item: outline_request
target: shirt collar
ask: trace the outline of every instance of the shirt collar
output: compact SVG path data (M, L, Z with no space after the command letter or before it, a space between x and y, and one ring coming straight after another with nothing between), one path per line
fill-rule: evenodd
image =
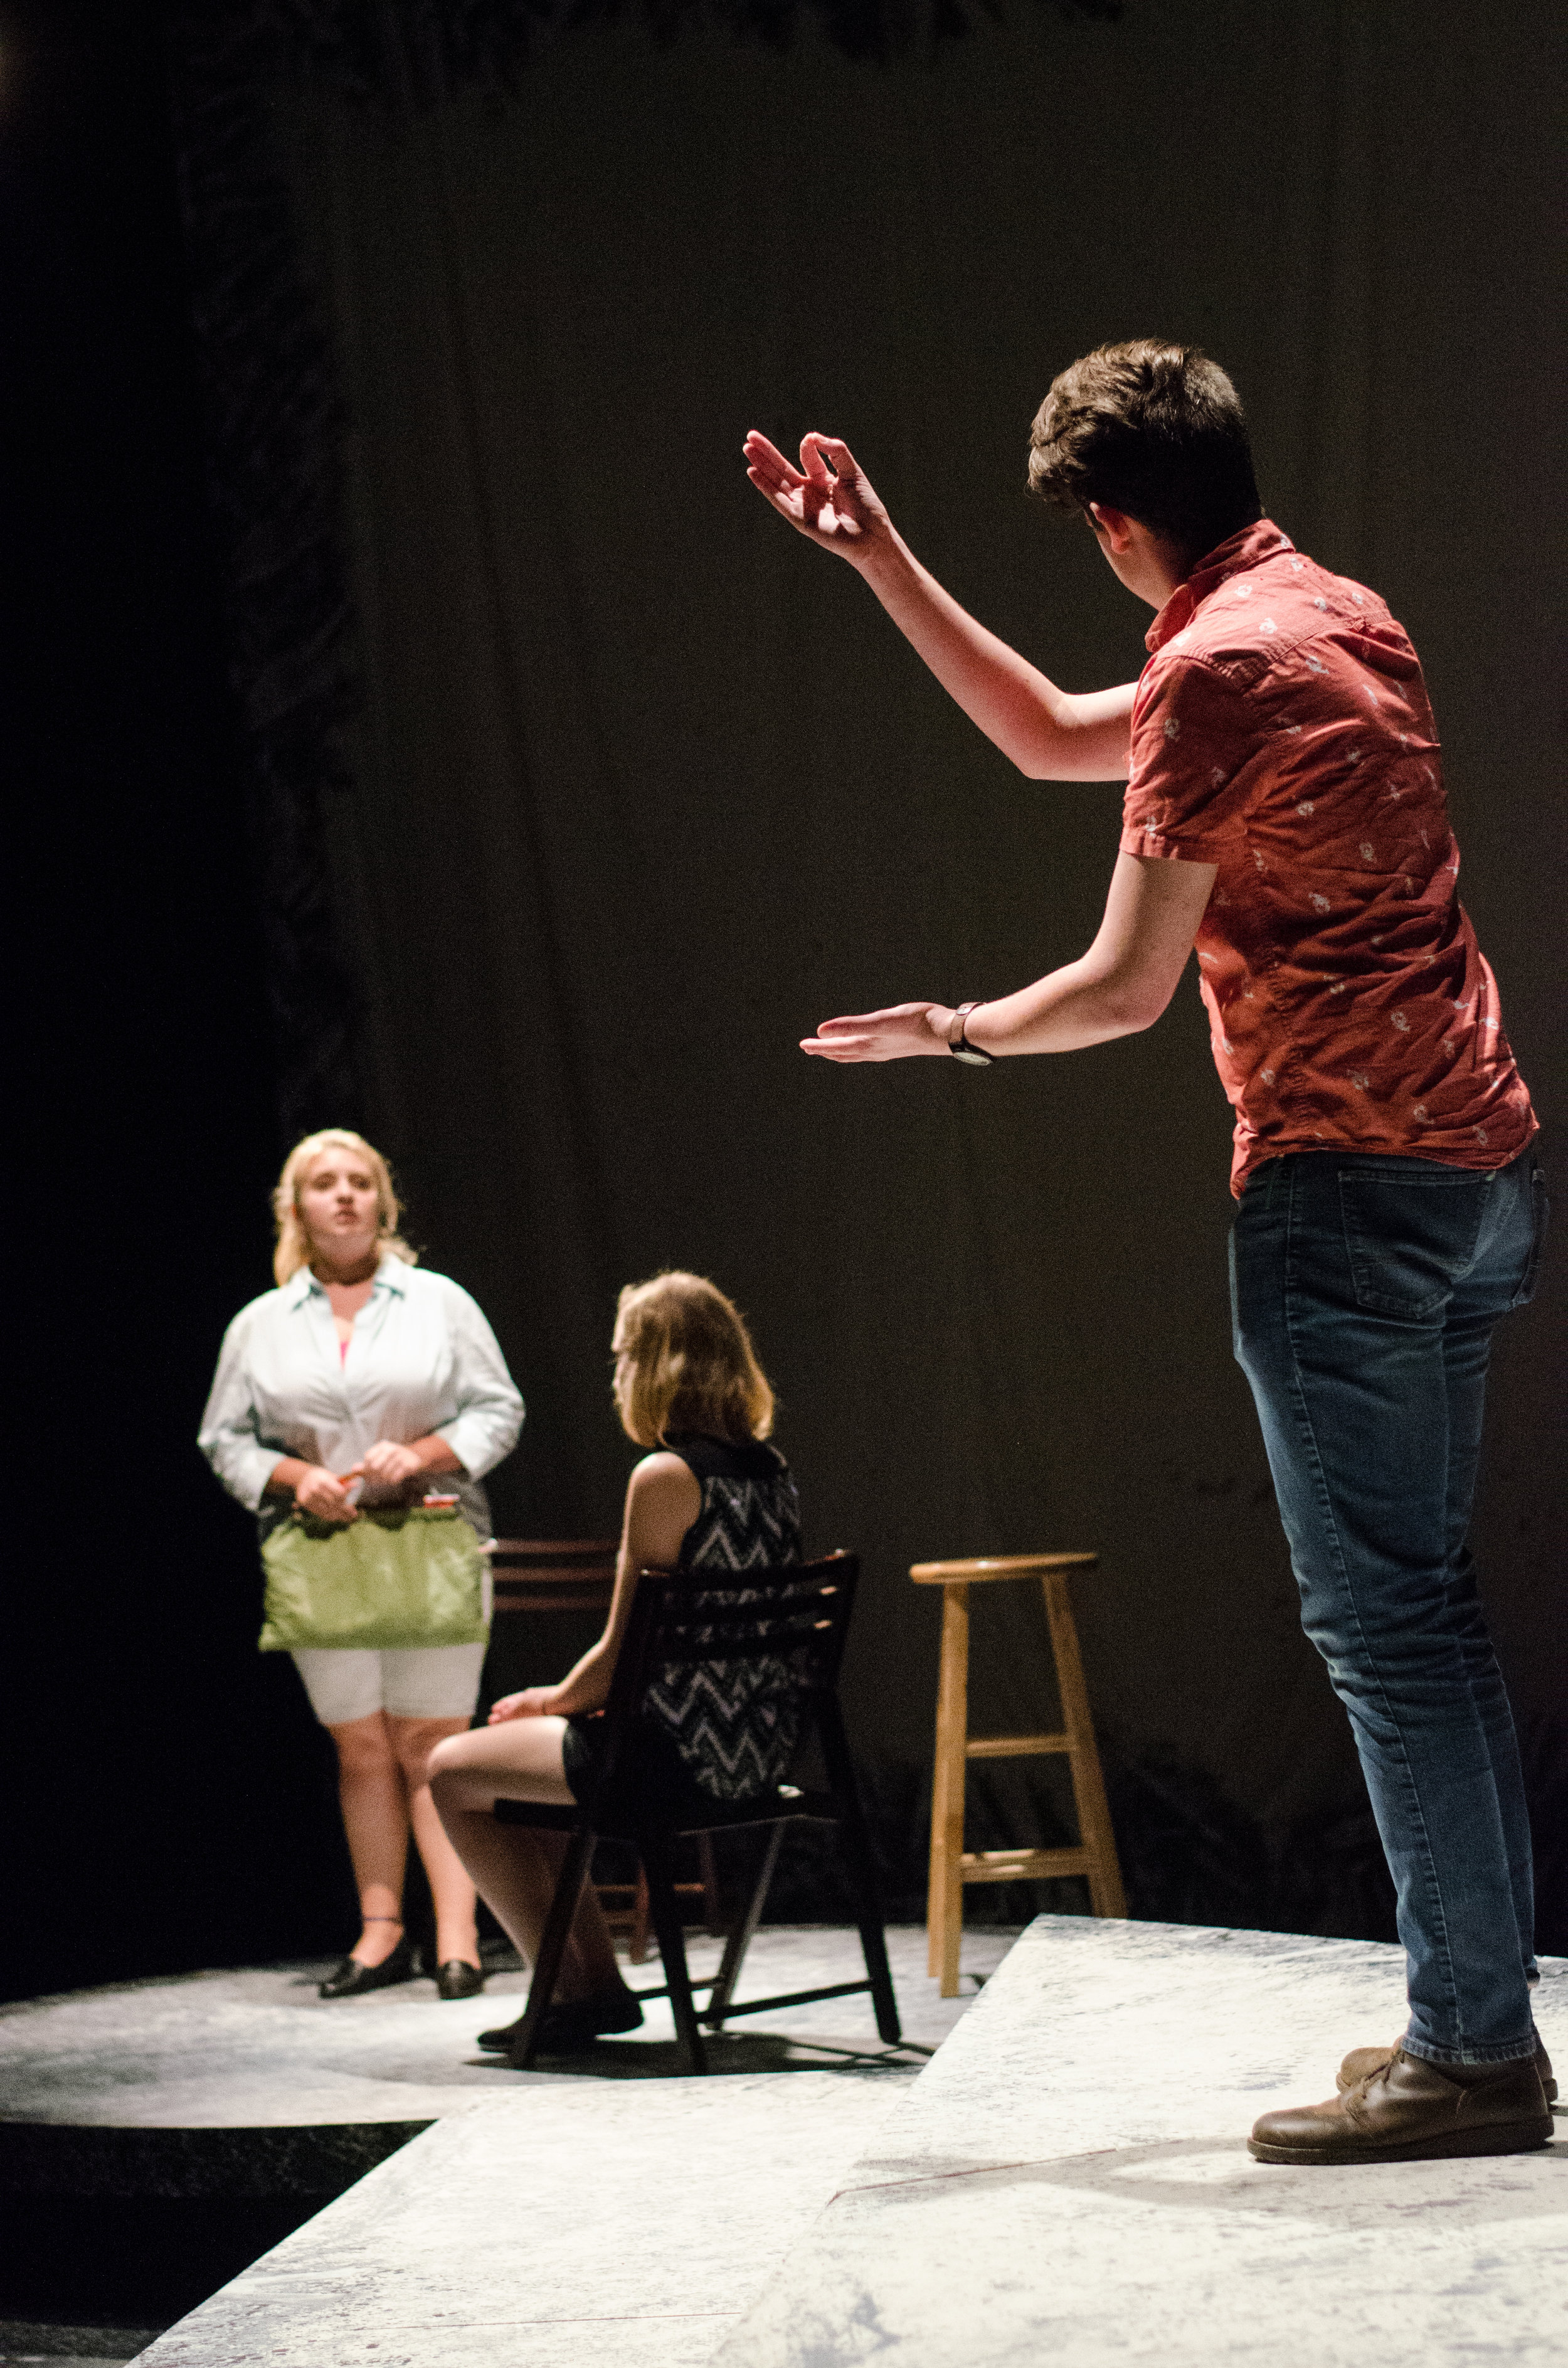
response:
M406 1262L389 1254L382 1255L372 1284L375 1290L388 1289L401 1296L406 1292L408 1269ZM285 1288L288 1294L287 1304L291 1310L300 1308L313 1294L324 1297L325 1293L308 1264L300 1268Z
M1267 560L1295 549L1293 543L1268 518L1262 518L1222 541L1198 564L1160 609L1145 636L1146 648L1153 654L1187 623L1199 605L1227 579Z

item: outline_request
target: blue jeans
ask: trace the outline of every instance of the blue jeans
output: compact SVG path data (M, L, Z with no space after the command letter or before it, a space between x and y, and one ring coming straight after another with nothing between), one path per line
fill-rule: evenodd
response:
M1398 1899L1398 1930L1409 1961L1409 2052L1437 2063L1506 2063L1532 2053L1533 1900L1529 1833L1513 1719L1481 1607L1467 1533L1479 1453L1491 1333L1496 1317L1530 1298L1547 1216L1544 1177L1530 1152L1494 1173L1472 1172L1406 1156L1324 1152L1285 1155L1256 1168L1244 1188L1230 1249L1235 1353L1253 1387L1303 1609L1303 1622L1348 1713Z

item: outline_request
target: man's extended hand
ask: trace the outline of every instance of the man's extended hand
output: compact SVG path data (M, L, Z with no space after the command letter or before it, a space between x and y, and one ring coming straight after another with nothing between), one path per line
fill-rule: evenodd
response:
M948 1032L953 1019L953 1008L929 1002L910 1002L865 1015L837 1018L820 1023L816 1035L801 1041L801 1049L808 1053L842 1063L892 1060L931 1053L949 1053Z
M744 441L749 479L783 518L814 542L861 566L880 550L889 549L894 541L888 513L843 440L813 432L802 438L799 471L766 438L754 429Z

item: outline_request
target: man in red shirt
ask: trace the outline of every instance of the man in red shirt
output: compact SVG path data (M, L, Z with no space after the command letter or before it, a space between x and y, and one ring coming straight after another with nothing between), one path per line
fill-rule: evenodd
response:
M1264 2114L1250 2139L1259 2160L1336 2163L1523 2151L1551 2138L1551 2070L1532 2023L1533 1906L1529 1839L1517 1745L1466 1543L1493 1323L1529 1297L1545 1220L1544 1181L1529 1150L1537 1125L1501 1025L1496 986L1460 904L1432 716L1414 648L1378 596L1306 560L1261 513L1244 415L1229 379L1195 348L1142 340L1099 349L1058 376L1035 422L1028 474L1037 493L1084 512L1119 579L1157 610L1138 683L1068 696L965 613L917 563L842 441L808 435L798 470L756 432L746 441L749 477L783 518L853 565L964 711L1033 779L1128 779L1123 830L1101 928L1086 954L1016 994L981 1004L910 1003L825 1022L802 1049L835 1062L1072 1051L1153 1025L1196 946L1217 1069L1235 1110L1232 1269L1235 1350L1255 1393L1309 1633L1349 1714L1395 1886L1409 1975L1410 2024L1398 2045L1354 2050L1328 2103Z

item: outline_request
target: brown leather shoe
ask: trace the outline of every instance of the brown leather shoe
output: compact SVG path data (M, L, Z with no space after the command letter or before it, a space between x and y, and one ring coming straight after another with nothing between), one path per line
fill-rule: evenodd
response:
M1465 2066L1462 2078L1449 2078L1444 2070L1400 2048L1384 2064L1323 2105L1273 2111L1258 2118L1249 2140L1249 2152L1258 2161L1301 2165L1404 2161L1523 2152L1545 2145L1552 2137L1552 2121L1533 2061L1486 2067Z
M1353 2051L1345 2057L1336 2078L1336 2086L1341 2094L1391 2060L1397 2050L1399 2042L1385 2047L1366 2047ZM1538 2032L1536 2045L1535 2066L1547 2103L1551 2106L1557 2101L1558 2089L1549 2055Z

